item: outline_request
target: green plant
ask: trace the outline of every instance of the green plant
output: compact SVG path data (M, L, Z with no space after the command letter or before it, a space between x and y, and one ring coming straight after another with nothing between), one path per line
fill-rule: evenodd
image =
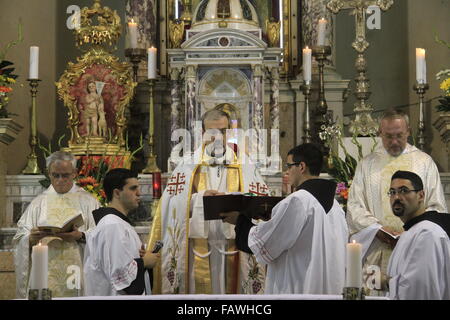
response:
M8 95L13 91L13 86L16 82L18 75L14 74L15 69L13 66L13 62L5 60L6 55L10 48L19 43L23 40L22 27L21 21L19 22L18 31L18 39L10 42L6 45L4 49L0 50L0 118L6 118L10 116L6 108L10 100Z

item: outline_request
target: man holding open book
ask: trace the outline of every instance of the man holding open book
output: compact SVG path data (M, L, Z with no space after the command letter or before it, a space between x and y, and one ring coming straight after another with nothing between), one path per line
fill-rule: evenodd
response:
M18 223L18 230L13 240L16 247L15 256L17 291L17 298L25 298L28 292L30 271L32 263L30 255L30 248L40 242L48 245L49 249L48 266L48 285L54 297L63 297L83 295L83 277L82 266L85 237L84 233L96 226L91 212L101 206L98 201L90 194L74 184L74 180L76 176L76 158L70 153L59 151L54 153L47 158L47 165L51 186L32 201Z
M341 294L344 286L345 270L346 245L348 237L348 231L344 213L339 204L334 198L337 183L319 178L323 160L323 155L318 147L308 143L296 147L288 153L286 166L290 184L297 189L274 207L269 220L253 225L252 221L244 214L228 213L221 214L227 222L236 224L236 241L238 248L254 254L259 263L267 265L267 275L265 287L265 294Z

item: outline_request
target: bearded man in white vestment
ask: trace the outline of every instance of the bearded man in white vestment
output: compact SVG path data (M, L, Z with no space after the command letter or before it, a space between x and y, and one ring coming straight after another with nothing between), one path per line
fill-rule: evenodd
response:
M363 244L363 284L366 289L366 293L370 295L386 295L386 273L388 261L396 242L397 241L381 230L397 235L403 231L403 222L392 213L387 195L390 185L390 179L395 171L402 170L411 171L419 175L423 181L427 191L424 200L424 204L427 211L447 212L447 208L439 173L436 165L430 156L406 142L410 133L409 120L407 115L399 111L387 110L381 119L379 131L382 142L372 153L367 156L358 164L352 184L350 188L347 209L347 220L352 240Z
M438 213L434 211L425 211L424 202L426 192L420 177L414 173L407 171L397 171L392 177L389 191L391 208L394 214L402 220L404 230L391 256L388 267L389 285L389 295L391 299L414 300L450 300L450 215Z
M237 215L233 213L223 214L225 221L236 224L236 241L239 249L254 253L258 261L263 264L267 264L267 274L265 290L265 294L341 294L344 286L345 276L346 246L348 239L348 231L344 212L338 202L334 198L336 190L336 182L319 178L323 160L323 155L319 148L312 144L303 144L291 150L287 157L287 173L290 185L296 187L296 191L288 196L273 208L270 220L255 225L243 214Z
M136 173L124 168L117 168L109 171L103 181L103 185L109 206L96 209L93 214L97 224L96 228L88 235L84 260L84 269L86 284L86 295L93 296L135 295L150 294L151 290L145 269L152 268L160 255L149 251L142 251L142 242L128 218L128 213L139 206L141 192Z
M32 264L30 253L31 247L41 241L48 244L48 285L53 297L66 297L83 295L83 253L86 234L96 225L91 212L100 206L99 202L89 193L74 184L73 180L76 176L76 158L70 153L59 151L49 156L46 160L51 186L32 201L18 222L18 229L13 239L15 246L15 257L17 298L27 298L30 281L29 277ZM63 223L81 213L85 224L70 232L56 234L51 236L47 233L38 231L37 227L47 225L62 227Z
M268 195L269 190L255 166L239 162L233 149L228 146L226 138L226 130L230 128L230 118L226 112L213 109L205 113L201 119L205 138L201 148L195 151L194 156L195 161L182 160L169 178L154 218L148 247L153 247L156 240L162 240L164 244L161 254L161 264L154 268L154 276L153 293L174 294L192 293L205 294L249 293L254 294L262 293L264 285L264 270L257 263L253 256L236 250L234 227L219 220L204 221L203 197L235 192L251 192L257 195Z

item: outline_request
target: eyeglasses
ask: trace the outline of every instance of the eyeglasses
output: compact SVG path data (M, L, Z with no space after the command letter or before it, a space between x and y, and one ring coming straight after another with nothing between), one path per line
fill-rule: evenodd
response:
M389 197L393 197L398 194L399 195L405 195L410 193L411 192L417 192L422 190L411 190L405 187L401 187L398 189L390 189L387 193L387 194Z
M52 178L56 179L60 178L65 179L67 179L71 177L72 173L61 173L63 174L55 173L51 173Z
M387 134L382 134L382 136L388 140L392 141L393 140L402 140L408 136L407 134L402 133L400 134L395 135Z
M286 163L285 166L288 170L289 169L293 166L297 166L300 165L300 162L295 162L293 163Z

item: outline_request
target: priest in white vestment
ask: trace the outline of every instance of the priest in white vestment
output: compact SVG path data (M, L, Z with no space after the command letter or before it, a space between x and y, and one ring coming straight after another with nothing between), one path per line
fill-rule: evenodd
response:
M84 261L84 271L87 296L141 295L145 293L150 294L151 290L146 269L154 266L160 254L149 252L141 252L142 244L139 237L127 216L131 211L139 206L140 196L139 182L136 174L127 169L117 168L109 171L102 182L107 197L108 205L93 212L97 223L96 228L87 236L87 240Z
M161 265L154 269L154 282L153 293L174 294L200 293L207 294L248 293L255 294L262 293L264 285L264 270L257 263L253 256L237 250L235 244L235 234L233 226L220 220L204 221L203 197L235 192L251 192L257 195L268 195L268 188L254 165L239 163L234 150L226 144L226 130L231 127L228 114L222 111L213 109L205 113L202 118L203 130L214 135L219 135L221 139L209 140L195 152L194 159L200 160L190 162L185 159L181 161L168 180L167 186L160 201L153 223L148 247L152 247L157 240L162 240L164 244L161 254Z
M83 295L83 274L82 270L83 252L86 235L95 225L91 212L100 206L99 202L89 193L74 184L73 180L76 176L76 158L70 153L59 151L54 153L47 158L47 166L51 183L50 187L32 201L18 222L18 229L13 239L15 246L16 293L18 298L27 298L30 282L29 278L32 264L31 257L31 247L41 241L48 244L48 285L53 297L66 297ZM66 233L56 234L54 238L35 228L46 225L61 227L64 223L81 213L85 223L76 230Z
M408 116L398 111L386 111L380 122L380 134L382 141L382 145L378 145L374 151L363 159L358 165L350 189L347 208L347 220L351 236L351 240L355 240L363 245L363 273L364 277L363 284L370 295L386 295L386 273L388 261L396 242L392 237L386 236L382 229L394 235L400 234L403 230L403 222L393 214L389 204L389 199L387 195L390 185L390 179L393 173L399 170L411 171L419 175L423 181L427 191L425 195L424 204L427 211L447 212L447 208L439 173L436 165L430 156L406 142L410 132Z
M346 245L348 241L348 231L344 212L338 202L334 198L336 190L336 182L319 178L323 158L322 153L318 147L312 144L303 144L291 150L288 154L287 163L289 183L297 190L288 196L273 208L270 220L254 225L245 215L240 214L236 221L236 236L238 247L242 250L251 250L259 262L267 265L267 275L265 287L265 294L342 294L345 280ZM233 214L223 214L228 217L224 220L233 223Z
M389 285L389 295L391 299L412 300L450 300L450 216L433 211L425 211L424 202L426 195L422 181L418 175L408 171L398 171L393 175L389 192L390 196L390 203L394 214L400 218L404 224L405 233L403 232L391 256L388 267Z

